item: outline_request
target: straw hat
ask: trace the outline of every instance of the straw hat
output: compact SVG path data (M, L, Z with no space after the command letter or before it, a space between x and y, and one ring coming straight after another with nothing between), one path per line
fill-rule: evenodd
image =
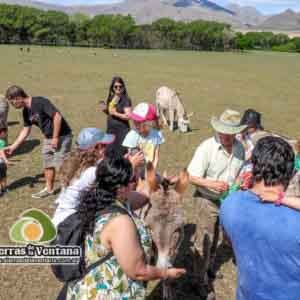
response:
M211 124L214 130L219 133L233 135L237 134L241 132L247 128L247 125L240 125L240 122L241 116L239 112L233 110L227 109L222 114L219 118L215 117L212 117L211 122Z

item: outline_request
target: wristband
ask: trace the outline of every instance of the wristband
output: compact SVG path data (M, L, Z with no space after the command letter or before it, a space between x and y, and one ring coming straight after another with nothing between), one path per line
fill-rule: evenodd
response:
M275 205L278 206L280 206L282 203L283 198L284 200L285 194L284 192L280 192L278 195L278 197L276 201L275 200Z

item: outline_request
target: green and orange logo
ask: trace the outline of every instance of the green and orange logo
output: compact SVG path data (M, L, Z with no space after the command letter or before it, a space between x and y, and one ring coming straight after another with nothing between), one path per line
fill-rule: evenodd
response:
M50 242L55 239L57 233L55 227L52 222L50 217L42 211L38 209L30 209L25 211L21 214L19 218L13 225L10 230L9 234L11 241L16 243L29 244L27 243L36 244L46 244Z

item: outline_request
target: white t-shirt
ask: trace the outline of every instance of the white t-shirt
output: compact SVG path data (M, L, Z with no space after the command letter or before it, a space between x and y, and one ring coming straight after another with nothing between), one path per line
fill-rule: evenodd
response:
M162 134L159 130L153 129L149 132L148 136L144 137L138 133L135 129L132 129L126 136L124 140L122 145L125 147L130 148L136 148L136 147L140 148L144 155L147 162L149 161L153 161L156 148L158 146L164 143L165 142L164 138Z
M90 167L82 172L79 178L74 179L69 186L63 189L55 202L58 204L54 215L52 221L55 226L56 226L64 220L69 216L77 211L77 208L79 204L80 197L80 193L88 189L95 183L96 177L96 166L92 166L94 167Z

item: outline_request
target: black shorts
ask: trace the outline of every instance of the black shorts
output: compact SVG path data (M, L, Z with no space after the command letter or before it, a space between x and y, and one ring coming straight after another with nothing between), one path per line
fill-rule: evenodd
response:
M6 179L7 173L7 167L5 163L1 162L0 163L0 180L4 179L5 177Z

